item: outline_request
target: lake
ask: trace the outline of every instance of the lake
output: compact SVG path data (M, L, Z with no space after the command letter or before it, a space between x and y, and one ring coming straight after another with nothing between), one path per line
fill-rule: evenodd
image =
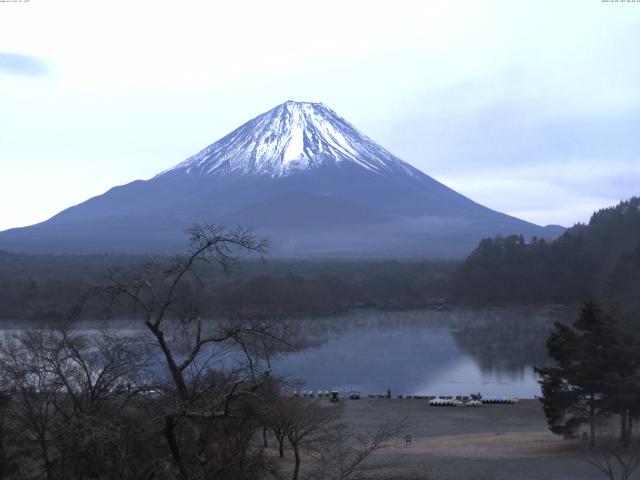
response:
M531 399L540 393L533 367L547 364L545 341L553 321L571 319L576 312L570 309L545 310L513 309L467 309L455 308L440 311L430 310L408 311L355 311L347 314L323 317L290 319L289 323L299 327L300 333L310 346L304 350L280 355L270 359L273 373L286 377L294 389L309 390L339 390L345 393L355 389L364 394L386 394L390 388L392 395L459 395L479 392L487 396L500 395ZM134 335L145 331L130 322L112 323L111 327ZM6 337L20 330L24 323L4 322L0 326L0 336ZM97 327L85 322L77 326L89 333Z
M316 344L304 351L291 353L276 358L271 362L274 372L305 383L301 390L357 390L364 394L385 394L390 388L392 395L454 395L480 392L484 395L502 395L523 398L532 398L540 392L533 366L547 364L545 341L554 320L565 318L568 311L533 311L518 309L472 310L457 309L444 311L421 311L391 312L363 311L332 317L300 320L307 335L315 340Z

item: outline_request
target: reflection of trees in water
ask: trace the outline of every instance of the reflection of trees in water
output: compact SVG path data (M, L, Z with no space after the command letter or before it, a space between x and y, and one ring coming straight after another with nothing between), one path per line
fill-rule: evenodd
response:
M562 317L557 313L502 308L498 309L454 309L443 311L359 311L340 316L290 319L292 324L300 329L301 336L307 338L308 350L277 356L272 363L275 372L285 374L289 379L304 379L308 388L337 388L349 390L355 388L367 393L382 393L389 387L394 392L409 394L457 394L479 389L486 394L506 394L529 398L538 392L532 366L546 364L545 341L553 321Z
M534 313L523 311L515 310L511 311L492 311L478 312L477 318L462 328L458 328L452 333L460 349L474 358L483 373L509 378L515 380L530 374L533 366L544 365L549 362L546 352L545 342L553 322L564 318L565 314L561 312Z
M554 321L561 320L574 313L569 309L541 311L522 308L499 308L494 309L457 309L438 311L423 310L419 311L363 311L330 317L300 319L296 322L311 346L321 344L331 339L339 338L358 330L369 332L403 331L408 332L430 328L440 328L449 329L459 348L474 359L483 373L512 380L520 380L531 374L532 366L548 364L545 345L545 340Z

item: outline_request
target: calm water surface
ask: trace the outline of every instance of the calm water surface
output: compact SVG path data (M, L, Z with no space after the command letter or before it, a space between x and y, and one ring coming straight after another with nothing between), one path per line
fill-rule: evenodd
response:
M566 309L561 311L512 309L478 310L453 309L442 311L417 311L395 312L359 311L337 316L291 319L290 323L299 327L310 346L306 350L280 355L270 360L274 373L285 376L295 387L304 390L358 390L364 394L385 394L389 388L393 395L453 395L479 392L485 395L502 395L531 398L540 393L533 367L548 363L545 351L545 340L553 321L570 319L574 312ZM3 322L0 326L0 336L8 336L19 330L23 323ZM140 334L139 326L124 323L115 328L133 334ZM85 323L82 330L90 331L96 327Z
M307 350L280 356L272 362L275 372L303 382L302 390L337 389L343 391L358 390L365 394L386 394L388 388L393 394L418 395L453 395L480 392L485 395L505 395L528 399L540 393L533 367L548 363L545 351L545 339L554 320L563 318L567 312L535 312L520 310L451 310L442 312L426 311L396 312L358 312L331 318L301 320L310 337L318 340L317 344Z

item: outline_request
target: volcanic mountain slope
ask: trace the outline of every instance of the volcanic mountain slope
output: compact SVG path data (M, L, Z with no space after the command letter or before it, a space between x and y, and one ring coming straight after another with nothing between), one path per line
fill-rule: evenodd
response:
M61 212L45 222L0 233L0 248L31 252L170 252L184 247L186 239L183 231L195 223L239 224L255 226L259 234L272 237L272 254L286 256L456 257L468 253L483 236L517 233L547 237L559 234L562 228L544 228L486 208L459 194L386 151L323 104L288 101L256 117L190 158L146 181L137 181L111 189L105 193Z

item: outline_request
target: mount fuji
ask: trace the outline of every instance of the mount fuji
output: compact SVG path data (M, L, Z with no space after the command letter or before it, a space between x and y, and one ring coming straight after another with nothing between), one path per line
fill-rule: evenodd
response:
M186 160L148 180L139 180L117 187L70 208L39 224L0 232L0 248L17 251L49 253L88 253L121 252L134 253L173 252L184 248L187 239L183 231L195 223L211 223L230 226L253 225L258 235L272 237L271 254L278 256L357 257L458 257L469 253L481 238L498 234L522 234L526 236L552 237L561 233L562 227L542 227L484 207L442 184L385 150L323 104L288 101L256 117Z

